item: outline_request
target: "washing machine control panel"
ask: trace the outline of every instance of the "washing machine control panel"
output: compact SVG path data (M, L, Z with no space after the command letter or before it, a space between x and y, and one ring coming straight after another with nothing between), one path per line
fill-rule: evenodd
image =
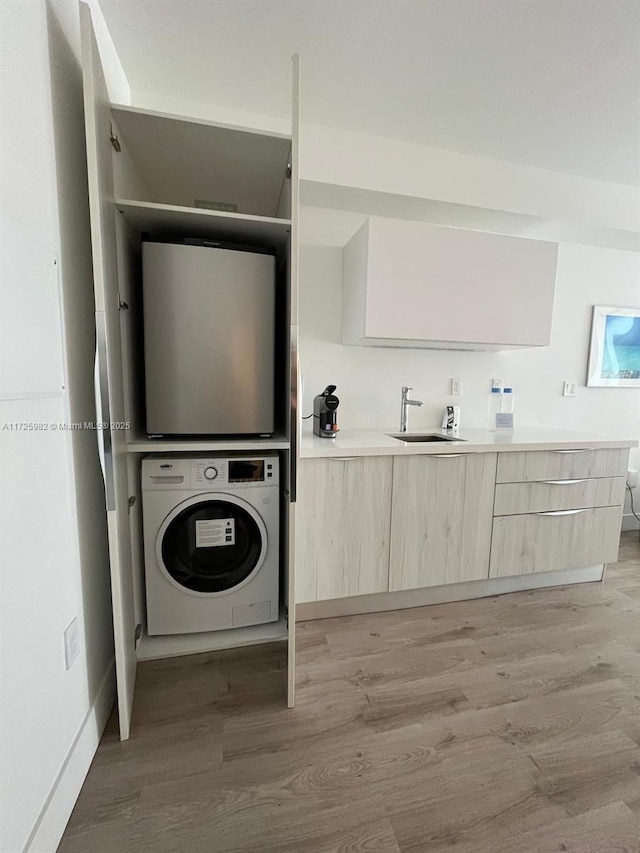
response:
M227 485L238 486L275 485L278 481L278 460L276 456L259 458L249 456L240 458L217 458L194 460L192 464L191 477L192 487L215 484L216 488Z

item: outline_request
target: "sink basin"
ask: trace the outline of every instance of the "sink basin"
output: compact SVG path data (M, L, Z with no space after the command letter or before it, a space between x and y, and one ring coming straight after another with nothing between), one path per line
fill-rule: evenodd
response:
M422 434L401 433L397 434L387 434L391 437L406 442L417 442L424 443L441 442L464 441L461 439L456 436L447 436L440 434Z

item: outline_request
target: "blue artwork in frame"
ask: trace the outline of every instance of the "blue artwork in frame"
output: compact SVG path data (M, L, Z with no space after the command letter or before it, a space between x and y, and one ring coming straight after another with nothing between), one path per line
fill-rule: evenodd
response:
M587 385L593 387L640 387L640 308L601 306L594 306L588 368Z

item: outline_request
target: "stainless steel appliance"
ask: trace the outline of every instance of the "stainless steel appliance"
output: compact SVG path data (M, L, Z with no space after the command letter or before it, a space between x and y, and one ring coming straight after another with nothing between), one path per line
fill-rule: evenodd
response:
M144 241L143 246L143 293L146 417L147 434L154 436L181 435L269 435L274 432L275 266L275 256L268 254L204 244L200 245Z

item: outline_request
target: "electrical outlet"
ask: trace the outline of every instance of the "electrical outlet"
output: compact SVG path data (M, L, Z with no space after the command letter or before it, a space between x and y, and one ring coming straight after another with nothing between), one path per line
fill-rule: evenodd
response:
M493 389L497 389L502 390L503 386L503 380L500 378L493 378L492 381L491 388Z
M629 469L627 473L626 481L632 489L636 488L638 484L638 471L635 469Z
M461 394L462 382L461 378L452 378L451 380L450 393L453 397Z
M80 650L79 631L78 619L75 617L66 629L64 635L65 669L69 670L79 655Z
M568 397L576 397L576 383L569 382L564 380L563 391L563 396Z

